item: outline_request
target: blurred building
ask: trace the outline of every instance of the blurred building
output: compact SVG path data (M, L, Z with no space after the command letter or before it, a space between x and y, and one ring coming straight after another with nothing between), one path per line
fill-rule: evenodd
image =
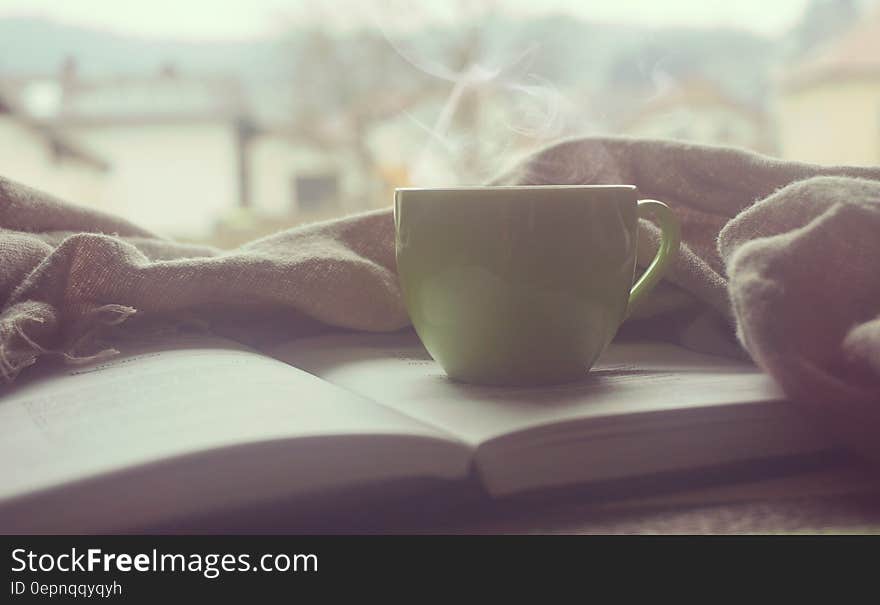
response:
M154 75L91 79L79 75L74 61L68 61L58 75L9 79L0 82L0 89L16 100L35 129L47 131L86 147L105 159L105 191L98 202L77 188L52 185L33 159L21 157L23 180L34 187L49 190L64 198L100 206L159 233L195 239L210 239L218 225L227 230L246 224L248 233L258 224L285 225L341 214L357 185L344 180L346 161L337 154L307 146L282 126L265 126L249 109L246 96L236 79L184 76L168 65Z
M876 9L839 37L819 47L802 61L788 70L781 78L778 105L778 119L782 155L787 158L825 164L880 165L880 9Z
M756 108L736 100L728 95L717 85L705 79L695 78L674 84L645 103L619 126L621 134L652 138L666 138L745 148L765 153L773 152L774 142L770 135L765 114Z
M254 126L246 144L248 183L248 199L243 203L268 216L276 217L293 214L301 221L319 220L368 207L363 193L366 186L356 166L356 161L347 150L334 147L323 148L307 142L287 123L263 123Z
M71 197L98 207L103 207L109 166L105 160L94 152L74 143L52 128L35 121L25 113L17 109L13 103L0 96L0 164L3 176L27 184L38 187L47 192L60 197Z

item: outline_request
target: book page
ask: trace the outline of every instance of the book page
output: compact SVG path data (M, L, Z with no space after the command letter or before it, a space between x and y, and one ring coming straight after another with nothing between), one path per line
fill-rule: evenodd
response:
M589 420L595 432L604 426L610 431L636 431L642 422L650 429L663 422L663 413L672 410L692 410L695 423L707 409L716 422L723 406L785 400L782 393L772 379L748 362L699 354L665 343L613 343L590 372L580 381L555 386L530 388L483 387L454 382L447 377L440 366L433 361L412 332L383 335L348 334L321 337L286 343L270 352L277 358L406 414L450 432L475 445L522 431L552 426L557 429L575 421Z
M157 343L101 363L51 368L6 388L0 399L0 521L9 522L2 509L5 500L103 475L124 473L131 468L219 450L239 452L220 466L206 462L192 476L180 480L204 490L202 503L197 489L170 482L158 489L177 490L166 502L157 501L154 494L127 494L134 509L153 496L151 515L164 505L180 508L187 497L194 508L212 506L241 490L244 480L250 496L281 491L316 489L346 482L362 482L396 476L454 477L466 473L469 452L448 435L276 360L219 339L196 338L165 344ZM242 478L232 471L257 443L299 443L288 459L253 460ZM154 478L157 485L173 473Z
M388 335L336 335L289 343L273 351L274 356L345 388L456 435L475 448L474 465L488 494L500 497L531 491L591 482L613 481L783 456L792 456L827 449L831 445L786 398L770 377L748 362L695 353L667 343L614 342L581 381L556 386L531 388L483 387L452 382L422 347L413 333Z

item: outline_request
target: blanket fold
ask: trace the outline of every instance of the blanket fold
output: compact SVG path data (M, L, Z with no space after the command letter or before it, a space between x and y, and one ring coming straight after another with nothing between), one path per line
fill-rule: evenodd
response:
M633 321L642 323L663 322L670 313L684 314L679 340L689 346L731 354L735 341L802 406L855 447L880 459L880 198L880 167L826 167L778 160L739 150L673 142L610 137L567 140L529 156L492 183L505 185L634 183L644 197L660 199L670 205L682 222L684 244L665 283ZM327 326L376 331L397 330L409 324L396 279L391 210L381 210L289 230L229 251L169 241L115 217L60 201L0 178L0 376L8 381L44 355L60 355L71 361L115 353L113 346L102 343L107 328L192 318L219 332L244 334L257 346L266 339L295 336ZM646 266L657 248L658 230L651 222L641 221L638 264Z

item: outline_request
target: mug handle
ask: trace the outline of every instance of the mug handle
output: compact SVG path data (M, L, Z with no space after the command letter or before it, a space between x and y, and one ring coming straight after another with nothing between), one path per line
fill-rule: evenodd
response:
M671 261L679 250L680 244L680 227L677 219L668 206L662 202L651 199L638 200L637 213L639 218L646 218L652 211L659 222L661 233L661 240L655 257L642 275L632 287L627 306L626 316L628 317L633 311L662 278Z

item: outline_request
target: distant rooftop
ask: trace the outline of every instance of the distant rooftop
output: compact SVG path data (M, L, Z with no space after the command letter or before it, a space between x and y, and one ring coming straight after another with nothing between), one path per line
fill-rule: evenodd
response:
M161 73L142 76L123 76L98 79L87 79L77 76L75 65L68 62L59 74L52 75L9 78L0 82L0 92L5 92L22 110L35 119L48 123L76 124L215 120L220 119L234 119L245 114L244 94L236 79L202 76L196 77L180 75L170 66L163 68Z
M821 82L857 77L880 78L880 6L864 17L859 19L856 24L841 36L818 48L801 62L784 74L783 83L789 88L798 88Z
M628 128L652 116L661 115L677 109L698 110L705 108L715 108L722 107L732 112L740 114L756 122L762 122L764 117L759 108L736 100L729 95L718 85L704 78L698 77L693 77L670 86L667 90L660 93L640 106L637 111L624 122L623 127Z
M12 102L0 95L0 116L4 115L11 116L39 137L45 138L46 142L50 147L51 151L59 157L66 157L87 164L98 170L106 170L110 167L108 162L93 152L78 144L72 143L68 138L61 135L51 126L35 120L22 111Z

